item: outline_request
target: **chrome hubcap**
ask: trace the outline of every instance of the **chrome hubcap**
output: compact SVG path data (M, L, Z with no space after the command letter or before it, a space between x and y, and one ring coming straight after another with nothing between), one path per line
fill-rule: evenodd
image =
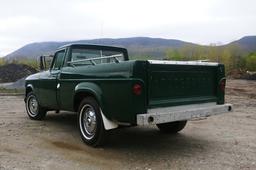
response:
M35 97L33 96L31 96L28 100L28 107L30 115L33 116L37 115L38 109L38 103Z
M88 139L90 139L94 137L97 125L96 118L96 114L94 108L90 105L86 104L88 105L84 105L82 109L81 110L80 116L81 114L82 116L80 118L81 123L83 127L82 129L86 132L85 133L83 132L84 137Z

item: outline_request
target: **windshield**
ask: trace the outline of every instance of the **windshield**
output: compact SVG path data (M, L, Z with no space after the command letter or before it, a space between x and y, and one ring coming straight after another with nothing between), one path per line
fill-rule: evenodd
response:
M71 52L71 59L69 63L73 65L89 65L94 64L111 63L124 61L124 56L123 52L118 51L114 51L93 49L74 48L73 48Z

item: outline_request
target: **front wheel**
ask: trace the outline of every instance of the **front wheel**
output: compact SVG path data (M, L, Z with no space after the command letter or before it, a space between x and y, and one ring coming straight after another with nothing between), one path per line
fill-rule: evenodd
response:
M167 123L157 124L157 126L161 132L168 133L177 133L183 129L186 125L187 121L176 121L178 122L173 122Z
M47 112L46 109L42 108L39 103L37 99L37 98L33 92L31 92L27 94L25 102L26 108L27 113L30 119L35 120L41 120L45 117Z
M104 128L100 108L97 102L94 98L90 97L85 98L81 101L78 111L78 121L80 134L83 141L87 144L95 147L103 144L105 139L106 130Z

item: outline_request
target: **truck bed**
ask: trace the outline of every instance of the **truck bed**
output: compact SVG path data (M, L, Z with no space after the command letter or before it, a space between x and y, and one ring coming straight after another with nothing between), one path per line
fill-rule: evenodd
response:
M149 60L146 67L144 67L146 73L144 75L144 82L146 83L145 87L147 87L147 107L150 108L164 107L184 105L200 103L205 103L214 102L220 104L224 104L224 92L221 92L219 88L219 83L221 79L225 76L224 70L224 66L221 64L209 62L191 61L167 61Z

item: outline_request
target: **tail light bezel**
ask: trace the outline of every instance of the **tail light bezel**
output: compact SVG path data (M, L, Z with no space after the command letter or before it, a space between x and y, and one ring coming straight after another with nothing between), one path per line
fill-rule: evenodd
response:
M142 94L142 85L139 83L135 83L132 87L132 91L134 95L138 96Z
M222 78L219 82L219 88L221 92L225 92L226 82L226 78Z

